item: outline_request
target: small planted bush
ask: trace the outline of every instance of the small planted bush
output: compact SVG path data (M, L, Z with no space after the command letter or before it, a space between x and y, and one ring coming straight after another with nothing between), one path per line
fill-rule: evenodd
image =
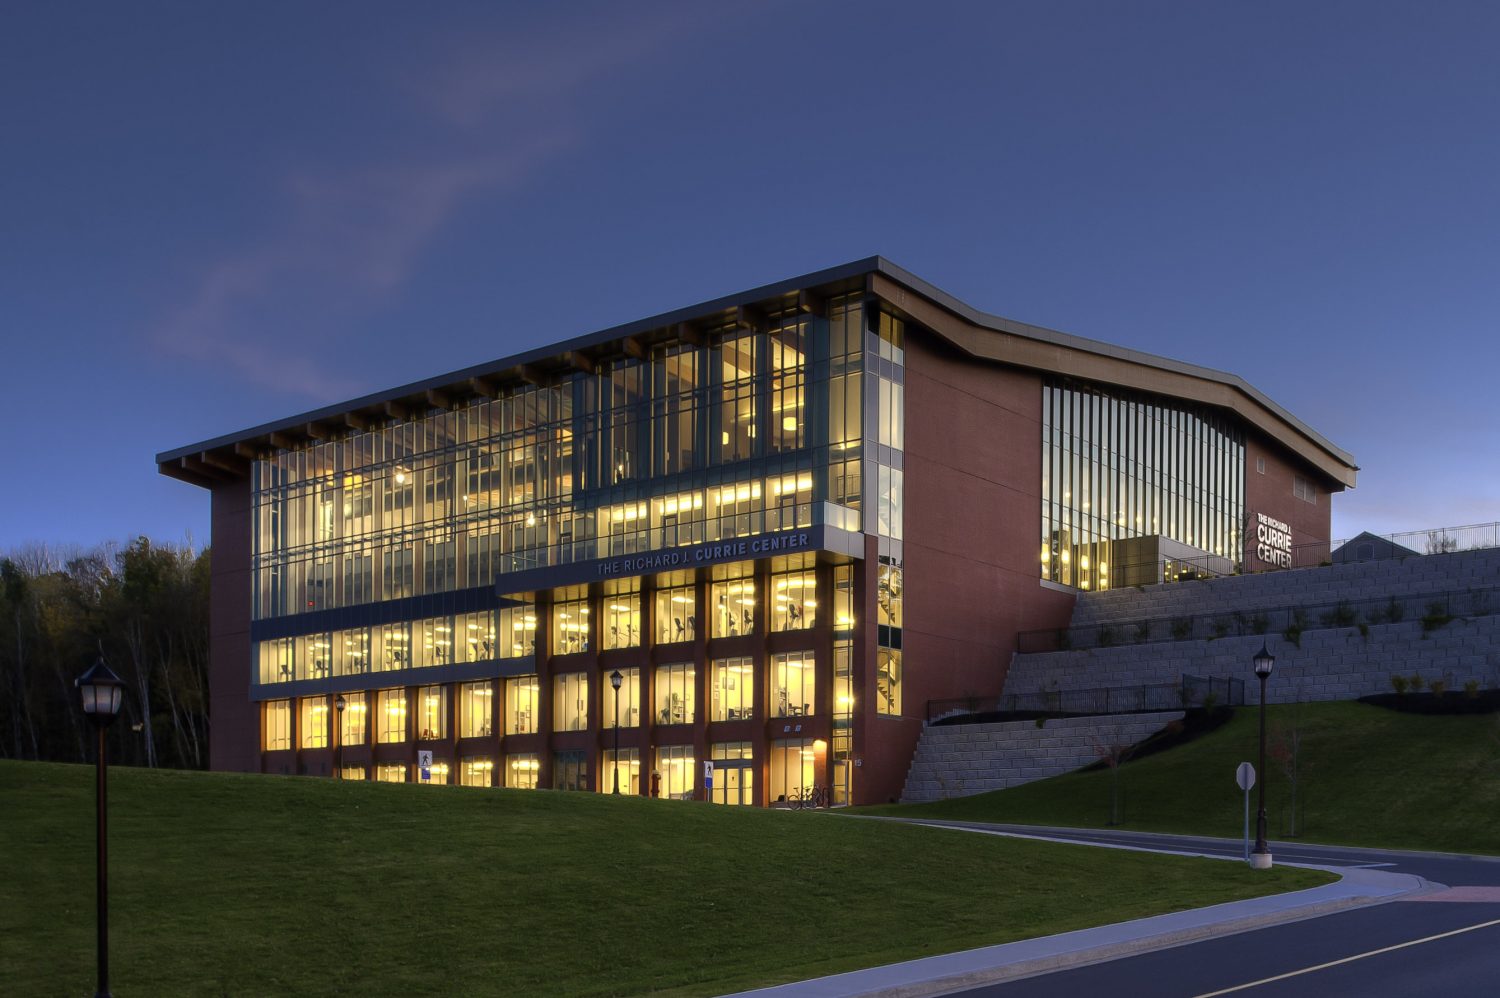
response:
M1409 682L1406 676L1399 674L1393 674L1390 678L1391 685L1396 695L1401 696L1407 692L1409 687Z

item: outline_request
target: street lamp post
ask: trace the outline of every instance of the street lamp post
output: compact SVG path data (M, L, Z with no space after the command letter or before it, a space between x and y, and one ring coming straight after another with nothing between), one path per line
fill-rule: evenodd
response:
M338 780L343 778L341 760L343 730L342 725L342 717L347 705L345 697L340 693L335 700L337 723L336 730L331 733L336 739L336 757L335 764L336 772L335 776Z
M614 795L619 795L619 695L623 679L622 674L616 669L611 674L609 678L614 691L614 729L613 742L614 746L613 757L613 791Z
M1260 681L1259 784L1259 799L1256 844L1251 856L1251 866L1255 869L1271 869L1273 860L1266 839L1267 816L1266 811L1266 683L1274 668L1275 660L1263 640L1263 648L1253 658L1254 671Z
M96 834L97 858L96 909L97 943L97 983L96 998L110 998L108 980L107 859L107 808L106 785L107 763L106 730L118 714L123 701L124 683L101 659L75 680L75 686L79 689L83 711L97 730L96 802L97 826Z

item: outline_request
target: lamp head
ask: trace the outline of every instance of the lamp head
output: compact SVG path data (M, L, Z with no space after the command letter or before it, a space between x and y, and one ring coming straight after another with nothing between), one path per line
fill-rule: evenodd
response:
M118 714L123 703L124 683L105 663L101 656L84 674L75 679L75 686L79 689L84 712L91 722L100 727L108 726Z
M609 677L613 689L618 690L621 688L622 682L624 677L618 670L614 670Z
M1254 671L1258 677L1265 678L1270 676L1273 670L1275 662L1275 656L1270 653L1264 641L1263 647L1253 658Z
M335 703L335 709L340 712L345 711L347 704L345 697L340 693L336 698Z

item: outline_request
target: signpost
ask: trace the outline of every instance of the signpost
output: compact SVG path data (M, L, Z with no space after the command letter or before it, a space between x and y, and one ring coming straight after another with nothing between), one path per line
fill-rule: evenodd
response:
M418 755L418 760L420 779L421 783L428 783L431 779L431 770L433 758L433 754L431 750L419 750Z
M1244 857L1247 863L1249 862L1249 822L1248 818L1249 810L1248 802L1249 798L1249 792L1256 784L1256 772L1254 766L1248 762L1242 762L1236 770L1236 783L1244 793Z
M703 766L704 785L707 796L711 798L711 793L713 788L714 766L713 761L704 761Z

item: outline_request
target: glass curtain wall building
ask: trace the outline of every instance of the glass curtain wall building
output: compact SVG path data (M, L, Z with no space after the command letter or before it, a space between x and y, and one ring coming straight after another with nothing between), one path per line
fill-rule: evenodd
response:
M212 492L211 759L215 768L480 787L609 791L740 805L786 804L819 789L840 805L896 799L932 703L1000 692L1018 632L1065 625L1078 593L1257 567L1246 524L1271 521L1287 544L1327 542L1329 504L1315 499L1354 484L1352 459L1238 378L981 313L884 260L873 257L159 454L158 470Z

